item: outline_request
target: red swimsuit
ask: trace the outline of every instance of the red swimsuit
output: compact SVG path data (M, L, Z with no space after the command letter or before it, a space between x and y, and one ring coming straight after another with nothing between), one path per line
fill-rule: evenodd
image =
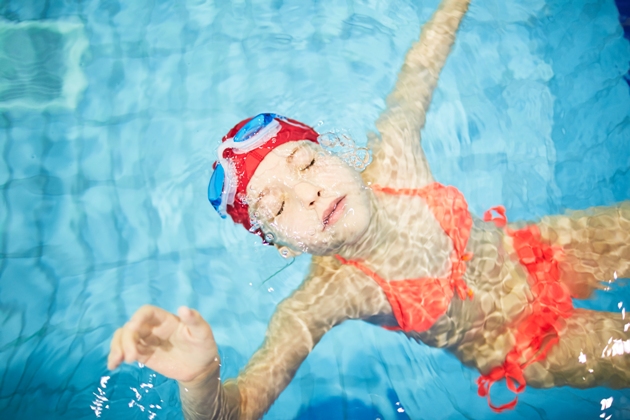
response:
M567 287L559 281L560 273L557 261L563 250L542 242L538 226L532 225L516 231L506 228L506 233L512 237L515 250L520 262L528 271L528 280L534 300L530 302L532 310L528 316L512 328L516 344L507 355L503 365L497 366L477 380L479 396L487 396L490 407L497 412L512 408L516 405L517 397L512 402L496 407L490 401L489 390L493 383L505 378L509 389L516 393L522 392L526 386L522 370L529 365L545 358L548 351L558 340L561 319L569 317L573 309L571 297ZM464 281L463 276L466 270L466 263L473 255L465 252L472 225L472 219L463 195L455 188L433 183L419 189L396 189L373 186L373 190L387 194L421 197L429 207L442 228L453 243L450 274L442 278L423 278L388 281L356 260L346 260L340 256L336 256L341 263L354 266L376 281L384 291L390 303L399 327L394 329L410 332L422 332L429 329L446 312L455 293L461 299L472 298L473 294ZM484 220L493 222L499 227L504 228L507 222L504 207L492 208L499 216L492 219L491 210L485 213Z

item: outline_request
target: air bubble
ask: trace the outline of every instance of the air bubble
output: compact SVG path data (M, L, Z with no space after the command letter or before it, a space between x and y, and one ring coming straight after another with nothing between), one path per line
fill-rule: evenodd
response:
M352 137L340 130L336 130L328 133L321 134L318 139L321 146L325 149L327 153L336 155L349 165L358 171L364 170L371 161L371 154L368 148L362 147L357 147Z

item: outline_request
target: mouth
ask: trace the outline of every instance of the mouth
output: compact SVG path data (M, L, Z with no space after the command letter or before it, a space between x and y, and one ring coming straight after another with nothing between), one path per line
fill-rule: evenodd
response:
M345 202L346 196L342 196L332 202L326 211L324 212L322 220L323 224L323 231L329 226L334 224L340 219L343 214L343 210L345 207Z

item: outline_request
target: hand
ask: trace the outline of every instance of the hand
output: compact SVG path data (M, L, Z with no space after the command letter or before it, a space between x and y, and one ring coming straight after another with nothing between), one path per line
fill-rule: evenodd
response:
M220 364L217 347L210 326L197 311L184 307L180 307L177 316L158 307L145 305L134 314L129 322L115 332L111 343L107 366L112 371L124 361L128 363L137 361L163 375L183 383L197 382L211 373L218 372Z

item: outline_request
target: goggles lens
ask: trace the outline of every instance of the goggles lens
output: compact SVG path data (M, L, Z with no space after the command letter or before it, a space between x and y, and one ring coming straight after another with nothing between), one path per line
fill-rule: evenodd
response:
M260 136L257 136L260 132L276 119L283 120L287 118L271 113L264 113L258 115L245 124L234 136L231 140L235 143L240 143L239 148L247 149L248 145L255 148L255 143ZM226 217L225 210L228 203L223 203L225 183L226 179L225 170L221 164L218 163L211 177L208 187L208 199L217 212L224 218Z
M236 134L232 140L237 143L246 142L256 135L260 130L268 125L276 118L284 119L275 114L264 113L260 114L253 118L240 129Z
M218 163L211 177L208 187L208 198L210 202L217 212L224 218L227 216L221 212L222 193L225 180L225 172L223 167Z

